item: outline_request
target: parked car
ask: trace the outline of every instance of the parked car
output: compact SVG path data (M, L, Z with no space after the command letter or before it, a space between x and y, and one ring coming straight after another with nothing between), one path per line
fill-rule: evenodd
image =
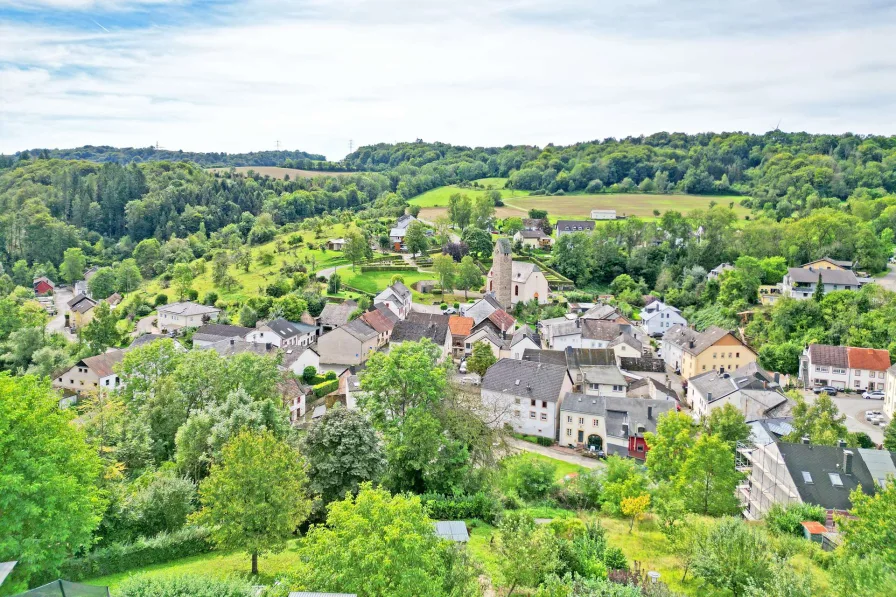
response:
M838 394L838 390L836 388L829 386L821 386L813 389L813 392L817 395L822 393L826 393L830 396L835 396Z
M458 312L452 307L448 307L450 308L447 308L442 312L446 315L454 315Z
M873 391L866 391L861 395L865 399L880 400L884 400L886 394L882 391L877 390Z
M879 411L867 411L865 415L866 421L871 421L878 418L882 416L882 413Z

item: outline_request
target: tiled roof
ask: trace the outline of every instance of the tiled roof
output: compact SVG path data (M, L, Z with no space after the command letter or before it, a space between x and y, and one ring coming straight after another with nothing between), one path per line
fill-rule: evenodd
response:
M512 261L512 282L526 282L533 273L541 271L539 267L534 263L528 262Z
M358 302L351 300L347 300L341 303L328 302L324 307L318 318L320 324L330 326L336 327L344 325L348 322L350 316L358 306Z
M486 340L499 347L503 346L504 342L500 336L489 326L484 326L474 331L467 337L467 341L475 344L477 342Z
M123 298L120 294L116 292L109 296L105 300L109 305L114 307L121 303Z
M473 318L464 316L453 315L449 317L449 327L453 338L462 338L469 335L475 323Z
M156 334L148 333L149 334L144 334L138 337L132 341L128 348L131 349L140 347L151 343L157 340L168 338L167 335L160 334ZM195 333L194 336L195 339Z
M884 371L890 367L890 356L888 351L883 349L848 347L847 350L848 361L850 368L868 370Z
M377 331L375 330L360 319L356 319L340 327L361 342L364 342L377 337L378 335Z
M395 323L384 314L381 310L373 309L373 310L366 312L360 316L362 320L379 333L383 333L391 331L394 327Z
M582 319L607 320L614 320L622 316L617 308L606 304L598 304L581 315Z
M607 345L611 348L621 344L625 344L635 349L640 353L643 349L643 344L628 333L622 333Z
M298 335L311 333L315 331L316 327L305 324L292 322L279 318L268 322L264 325L282 339L288 339Z
M544 233L543 230L522 230L517 233L523 238L532 238L537 239L546 238L550 238L550 236Z
M616 366L615 354L611 349L601 348L579 348L567 347L565 351L568 367L574 369L590 366Z
M269 351L266 344L249 342L235 338L227 338L205 346L195 348L201 350L213 350L221 356L225 357L248 352L259 355L265 355L275 353L279 349L273 348Z
M810 344L808 348L809 352L809 357L812 365L831 366L845 369L849 367L849 361L847 348L842 346L837 346L817 344Z
M528 325L524 325L514 333L511 339L510 346L512 347L527 338L531 340L536 346L540 346L541 344L539 335L535 332Z
M410 312L407 317L407 320L424 324L432 323L448 325L451 316L440 313L416 312Z
M472 318L474 321L474 325L478 325L496 310L501 307L496 307L486 296L463 310L463 315Z
M565 366L550 365L528 361L505 358L497 362L488 369L482 380L482 389L499 392L516 396L539 400L557 402L560 398L560 392L565 379L568 374Z
M516 319L502 309L499 309L492 312L487 318L494 323L501 331L508 331L512 329L515 323Z
M821 268L788 268L788 274L791 280L795 283L817 283L820 274L823 284L829 284L859 286L859 282L854 272L850 270L840 270Z
M96 301L84 295L80 295L68 302L70 310L79 313L85 313L94 307L97 303Z
M594 230L595 222L590 220L558 220L555 229L559 232L590 231Z
M390 321L393 326L400 320L399 316L393 311L384 303L374 303L374 309L381 313L384 317Z
M309 346L291 346L283 349L283 360L280 366L287 368L291 366L295 362L304 354L309 351L317 355L317 352Z
M125 353L121 350L116 349L105 353L91 357L86 358L81 361L83 363L100 377L106 377L112 374L114 366L122 361Z
M621 397L591 396L577 393L569 393L564 397L560 412L565 411L590 415L606 416L607 435L624 438L637 435L639 425L644 426L644 432L655 432L659 416L676 408L674 401ZM628 424L628 434L623 431L623 424Z
M201 315L221 312L217 308L199 304L189 301L185 301L162 306L158 307L158 311L184 316L190 316Z
M621 368L627 371L638 372L650 372L661 373L665 372L665 362L661 359L645 357L620 357L620 364Z
M522 360L560 366L567 367L567 358L564 351L555 350L525 349L522 356Z

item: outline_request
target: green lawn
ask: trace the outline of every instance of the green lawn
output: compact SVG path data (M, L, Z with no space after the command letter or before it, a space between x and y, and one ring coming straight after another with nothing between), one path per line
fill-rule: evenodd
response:
M559 481L563 479L566 475L573 473L581 473L587 471L588 469L578 465L555 459L539 454L528 452L522 453L523 457L535 461L549 462L556 466L555 475L555 479Z
M338 271L343 284L350 286L369 293L376 294L390 285L392 277L397 274L402 276L405 285L409 287L413 284L421 280L435 279L435 275L431 272L407 271L376 271L362 272L359 265L353 273L351 268L343 268Z
M442 207L447 206L449 197L456 193L464 194L473 199L486 192L490 187L501 192L502 199L519 198L528 195L530 191L511 190L503 188L507 178L484 178L477 181L484 188L462 188L456 185L450 185L436 188L410 199L407 203L424 207Z

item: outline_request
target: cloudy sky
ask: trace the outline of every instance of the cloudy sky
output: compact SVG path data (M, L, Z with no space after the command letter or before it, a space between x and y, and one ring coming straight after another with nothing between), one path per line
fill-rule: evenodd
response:
M169 149L242 152L280 147L317 152L339 160L353 145L421 139L472 145L565 143L667 130L691 132L733 130L764 132L779 124L783 130L896 134L896 0L753 0L745 3L698 0L315 0L220 2L205 0L0 0L0 153L35 147L70 147L84 145L148 146L157 142Z

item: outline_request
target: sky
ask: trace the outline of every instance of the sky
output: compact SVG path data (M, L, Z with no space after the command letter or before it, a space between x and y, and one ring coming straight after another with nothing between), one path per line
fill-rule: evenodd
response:
M28 148L97 145L236 152L294 148L341 159L352 146L420 139L472 146L563 144L661 131L704 132L781 130L837 133L896 134L896 0L752 0L744 3L713 0L315 0L219 2L203 0L0 0L0 152L10 153Z

